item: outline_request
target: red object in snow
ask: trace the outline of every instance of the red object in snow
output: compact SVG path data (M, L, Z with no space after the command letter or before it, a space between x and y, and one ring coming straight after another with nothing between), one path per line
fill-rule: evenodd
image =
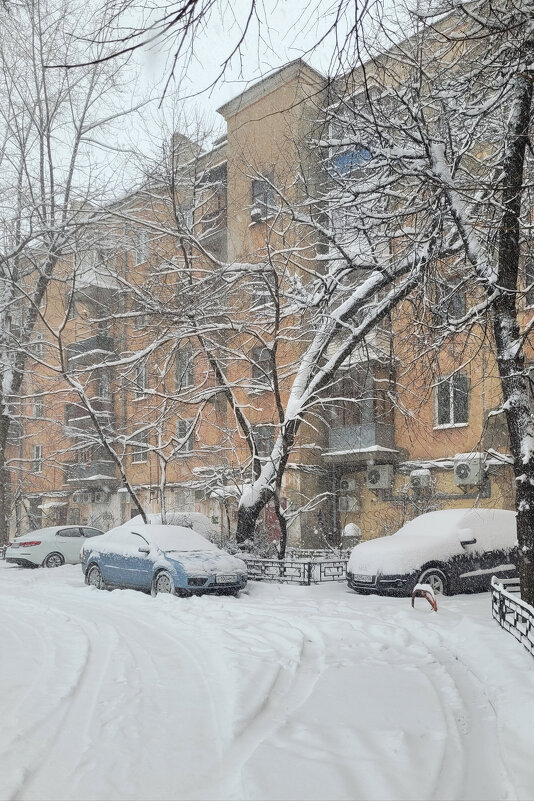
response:
M424 584L417 584L414 589L411 596L411 602L412 608L414 607L415 597L421 597L426 598L433 610L437 612L437 602L433 591L430 585Z

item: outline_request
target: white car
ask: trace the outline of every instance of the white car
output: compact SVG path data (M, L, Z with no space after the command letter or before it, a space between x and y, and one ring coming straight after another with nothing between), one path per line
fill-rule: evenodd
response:
M27 567L56 567L66 564L76 564L81 562L80 554L81 548L87 540L93 537L102 535L103 531L90 527L69 525L43 528L29 533L16 539L8 546L5 556L6 561Z

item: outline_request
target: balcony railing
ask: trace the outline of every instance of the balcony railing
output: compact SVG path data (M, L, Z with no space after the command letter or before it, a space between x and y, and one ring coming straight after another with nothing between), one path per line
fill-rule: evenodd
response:
M97 334L86 339L73 343L69 345L67 351L69 366L76 367L82 367L106 361L115 351L113 339L109 336L104 334Z
M329 432L329 450L332 452L361 450L377 446L387 449L395 450L394 433L394 426L390 424L376 422L365 424L331 428Z
M99 460L84 462L72 462L65 465L65 483L88 483L93 486L100 482L113 481L117 481L116 470L116 465L111 460Z

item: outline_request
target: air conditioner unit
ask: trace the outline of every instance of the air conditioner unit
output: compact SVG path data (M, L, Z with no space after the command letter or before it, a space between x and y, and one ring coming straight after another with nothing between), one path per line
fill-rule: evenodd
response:
M355 479L350 479L342 478L339 484L339 488L341 492L353 492L357 489L357 484Z
M431 483L431 474L429 469L425 468L422 468L411 471L410 476L410 485L413 490L417 491L426 488L430 487Z
M358 512L360 509L360 505L358 499L352 496L340 496L338 503L338 507L340 512Z
M483 476L483 463L482 454L478 453L470 454L457 454L454 460L454 482L456 486L473 485L477 485L481 483Z
M371 489L383 489L390 488L393 483L393 478L394 474L392 465L387 464L383 465L376 465L368 467L366 479L366 486Z

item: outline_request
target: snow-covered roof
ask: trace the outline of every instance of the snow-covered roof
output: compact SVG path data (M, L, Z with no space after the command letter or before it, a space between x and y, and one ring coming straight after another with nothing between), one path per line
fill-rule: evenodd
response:
M117 531L127 529L144 537L148 542L152 543L165 552L178 551L218 551L217 546L212 543L196 531L182 526L172 525L164 525L136 523L130 521L112 530L107 534L112 535Z
M367 453L398 453L398 450L378 445L374 445L363 448L355 448L346 450L328 451L323 452L322 456L336 456Z

